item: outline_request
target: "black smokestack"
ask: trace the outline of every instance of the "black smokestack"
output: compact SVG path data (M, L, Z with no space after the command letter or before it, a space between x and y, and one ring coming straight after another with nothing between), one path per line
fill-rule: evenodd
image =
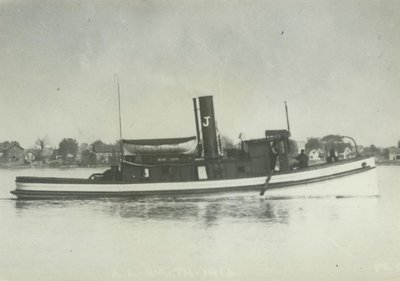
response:
M218 158L218 142L216 130L214 110L213 103L213 96L205 96L203 97L199 97L200 113L200 122L202 130L203 141L204 157L207 158Z

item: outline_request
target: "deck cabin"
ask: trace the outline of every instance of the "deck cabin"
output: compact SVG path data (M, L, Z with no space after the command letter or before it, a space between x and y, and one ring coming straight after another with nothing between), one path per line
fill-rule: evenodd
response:
M250 177L265 176L270 170L274 170L282 172L288 172L287 149L286 137L288 132L284 130L280 131L265 131L268 137L244 141L240 148L226 149L223 154L213 158L206 158L203 156L199 156L197 137L163 139L131 140L123 140L124 158L121 169L123 181L138 182L172 182L243 178Z
M194 169L195 158L197 154L197 142L196 137L190 137L186 138L155 139L141 140L123 140L124 161L122 163L122 178L124 181L145 182L182 181L189 181L195 179L196 175Z
M123 152L123 160L121 166L121 180L132 182L174 182L207 180L230 179L265 176L272 170L283 172L289 172L288 149L289 132L285 130L271 130L265 131L265 138L242 141L239 148L231 148L224 151L220 143L215 121L212 96L199 97L199 111L197 107L197 101L194 101L197 136L181 138L122 140Z

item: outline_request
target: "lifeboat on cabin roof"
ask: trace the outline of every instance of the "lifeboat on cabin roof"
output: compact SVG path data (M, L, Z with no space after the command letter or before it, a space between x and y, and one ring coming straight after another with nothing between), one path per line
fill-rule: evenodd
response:
M197 154L197 138L194 136L191 137L181 138L153 139L126 140L123 140L123 148L125 156L141 155L150 154L155 154L159 155L164 154L175 154L192 155Z

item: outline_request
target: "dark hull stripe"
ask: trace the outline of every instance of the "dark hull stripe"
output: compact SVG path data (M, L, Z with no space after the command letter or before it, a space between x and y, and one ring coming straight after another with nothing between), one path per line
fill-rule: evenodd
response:
M16 190L10 192L15 195L20 199L85 199L89 198L114 197L132 198L150 196L172 196L179 195L202 194L209 194L231 192L239 191L244 192L259 191L264 185L254 185L250 186L229 187L187 190L163 190L141 191L130 191L100 192L102 191L94 192L89 192L81 191L83 192L72 191L68 192L62 191L38 191ZM366 167L331 175L313 178L311 179L295 181L289 181L269 184L268 189L275 189L325 181L365 172L375 169L375 167Z
M52 184L56 183L65 184L99 184L103 185L114 184L124 185L129 184L135 184L135 182L123 181L112 181L100 180L81 178L68 178L46 177L30 177L20 176L16 178L16 182L23 183L47 183ZM348 160L344 160L339 162L333 163L325 163L313 166L311 166L306 169L291 172L291 173L280 174L280 175L301 173L307 171L313 171L333 166L346 164L363 160L363 159L367 159L370 157L366 156L365 157L361 157ZM141 184L148 184L161 183L163 182L138 182ZM234 180L232 179L220 179L223 180ZM212 181L218 181L217 179Z

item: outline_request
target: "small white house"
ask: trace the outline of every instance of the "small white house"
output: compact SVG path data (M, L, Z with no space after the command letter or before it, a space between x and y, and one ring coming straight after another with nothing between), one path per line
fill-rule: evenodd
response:
M297 141L298 153L301 153L301 150L305 150L305 147L306 141Z
M398 148L392 147L394 148L389 148L389 160L400 160L400 148Z
M26 163L32 163L35 159L35 157L32 152L29 152L25 154L24 158Z
M324 155L324 153L322 149L314 149L309 152L309 160L319 160L323 159Z
M352 157L353 153L352 150L348 147L344 147L346 148L342 151L344 152L339 153L339 159L348 159Z

